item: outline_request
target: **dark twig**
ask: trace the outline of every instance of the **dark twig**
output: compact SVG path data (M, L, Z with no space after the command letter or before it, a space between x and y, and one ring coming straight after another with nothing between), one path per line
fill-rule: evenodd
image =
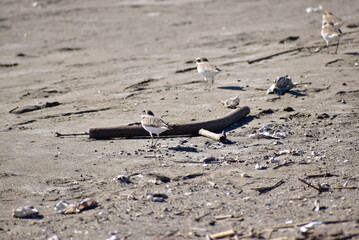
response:
M315 189L320 193L326 191L327 191L327 190L319 186L320 187L317 187L312 184L308 182L304 179L299 178L297 179L309 186Z
M289 53L294 52L300 51L306 47L298 47L300 48L296 48L280 52L273 54L263 57L258 58L253 60L248 60L247 63L250 64L258 62L269 59L273 57Z
M325 65L325 67L327 67L332 64L340 61L343 61L345 59L335 59L335 60L327 62Z
M326 173L322 174L318 174L308 175L304 178L314 178L329 177L337 177L340 175L337 175L329 173Z
M255 190L261 192L259 193L264 193L269 191L279 186L284 183L284 180L282 179L280 179L277 183L272 186L262 187L256 188L252 188L252 190Z
M62 137L77 136L81 136L88 135L90 134L86 132L84 133L76 133L62 134L58 132L56 132L54 133L55 137Z

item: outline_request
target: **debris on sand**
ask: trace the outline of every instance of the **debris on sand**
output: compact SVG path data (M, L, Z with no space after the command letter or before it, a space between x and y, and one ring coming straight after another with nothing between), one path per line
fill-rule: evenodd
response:
M264 170L268 168L268 166L266 164L262 165L261 165L257 163L255 166L255 169L258 170Z
M250 134L248 137L251 139L259 139L263 138L268 139L275 139L279 140L282 138L272 135L274 134L270 134L269 132L256 132L258 133Z
M286 92L295 87L295 84L293 83L291 78L287 75L282 77L278 77L274 80L274 84L267 90L267 94L275 94L282 95Z
M309 13L314 13L322 11L323 9L322 5L318 5L317 7L310 7L306 8L306 12Z
M308 232L309 230L314 228L316 226L322 225L323 223L319 221L315 221L311 222L299 228L299 232L304 233Z
M232 98L222 101L221 101L223 105L227 108L233 109L237 107L239 105L240 101L239 97L237 96L233 98Z
M113 233L112 235L111 233L111 237L106 239L107 240L120 240L121 238L117 236L117 235Z
M212 240L224 238L226 237L230 237L233 236L237 234L237 232L233 230L229 230L227 231L218 233L209 235L209 239L214 239Z
M56 203L55 210L58 212L64 214L70 214L79 213L82 211L95 208L98 206L98 202L95 200L91 198L86 198L79 204L77 206L69 203L65 201L60 201L57 205Z
M148 200L152 201L153 202L166 202L164 201L169 198L168 197L166 194L153 194L147 193L146 195Z
M53 235L52 237L48 238L48 240L61 240L61 238L57 235Z
M35 218L39 216L39 211L35 208L32 206L24 206L26 207L22 207L15 210L14 208L13 213L13 217L20 218Z
M114 181L122 183L128 183L126 184L132 183L130 179L130 176L120 175L118 175L118 176L114 178Z
M263 138L268 139L272 139L281 140L281 139L286 137L287 135L286 133L282 132L273 131L271 128L271 127L265 125L265 126L262 127L255 132L253 132L247 136L251 139L261 139ZM269 132L270 131L272 132Z

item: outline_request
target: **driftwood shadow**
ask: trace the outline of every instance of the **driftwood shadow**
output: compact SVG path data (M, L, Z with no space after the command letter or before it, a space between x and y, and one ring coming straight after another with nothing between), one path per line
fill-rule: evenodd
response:
M286 93L292 94L292 95L300 97L307 96L307 94L305 94L295 91L289 91Z
M253 116L248 116L244 118L228 127L223 130L226 132L232 131L249 123L255 119L255 117Z
M181 152L193 152L197 153L198 152L197 148L189 147L183 147L179 146L177 147L169 147L168 150L176 151Z
M242 87L236 86L224 86L220 87L216 87L219 89L229 90L240 91L245 91Z

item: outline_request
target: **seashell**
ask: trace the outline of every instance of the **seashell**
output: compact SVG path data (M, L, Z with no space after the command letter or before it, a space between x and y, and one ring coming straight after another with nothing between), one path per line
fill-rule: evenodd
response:
M251 176L246 173L241 173L240 176L242 178L251 178L249 177Z
M266 164L262 165L261 165L257 163L255 166L255 169L258 170L263 170L267 169L267 165Z
M78 210L81 211L85 210L90 209L96 208L98 206L98 202L95 200L91 198L87 198L83 200L77 207Z
M165 194L153 194L147 193L146 196L147 194L147 199L154 202L163 202L169 197Z
M65 201L61 201L57 203L54 209L58 212L64 214L69 214L78 212L80 211L76 211L76 206Z
M263 132L267 131L272 130L271 127L270 127L266 125L262 126L258 131L259 132Z
M278 163L278 165L281 161L281 160L275 157L270 157L269 160L271 163Z
M283 77L278 77L274 80L274 84L267 90L267 94L273 94L273 93L281 95L285 93L284 92L288 91L294 87L295 87L295 84L293 83L291 78L287 75Z
M115 234L111 234L111 237L106 239L107 240L119 240L122 239Z
M247 136L251 139L259 139L263 138L268 139L275 139L280 140L281 138L271 134L268 132L256 132L258 133L250 134Z
M330 187L331 186L327 183L322 183L319 185L322 190L325 191L329 191Z
M222 103L225 107L233 109L237 107L239 105L240 101L239 97L237 96L233 98L232 98L222 101Z
M61 238L57 235L53 235L52 237L48 238L48 240L61 240Z
M115 178L113 179L116 181L117 181L125 183L133 183L130 181L130 177L128 176L123 175L119 175Z
M39 215L39 211L35 208L32 206L26 206L15 210L14 208L13 213L13 217L22 218L33 218L38 216Z
M207 156L209 157L205 157L199 161L202 161L200 162L206 163L217 162L220 160L218 158L211 156Z

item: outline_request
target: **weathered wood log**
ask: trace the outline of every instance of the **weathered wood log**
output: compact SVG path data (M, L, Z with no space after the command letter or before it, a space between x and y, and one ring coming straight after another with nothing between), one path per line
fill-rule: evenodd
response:
M200 129L198 133L203 136L206 137L210 138L216 141L223 142L226 140L226 137L224 133L223 132L219 134L215 133L212 132L204 129Z
M221 118L213 120L195 123L183 124L178 124L168 125L173 128L161 134L161 136L184 135L198 135L199 130L202 128L206 129L210 131L215 131L222 130L227 127L237 122L244 117L250 113L250 108L246 106L241 108L240 108L233 111ZM107 139L121 137L128 137L149 136L149 133L143 129L141 125L135 126L120 126L116 127L96 128L90 128L89 133L89 138L100 139Z

